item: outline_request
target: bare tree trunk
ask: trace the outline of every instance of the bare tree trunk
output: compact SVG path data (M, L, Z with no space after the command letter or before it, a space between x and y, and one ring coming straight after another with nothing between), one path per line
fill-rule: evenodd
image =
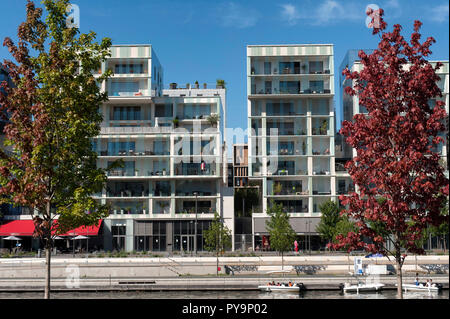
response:
M398 299L403 299L403 295L402 278L402 265L399 260L395 261L397 262L397 295Z
M282 262L282 270L284 270L284 258L283 251L281 252Z
M50 299L50 283L51 273L50 271L51 269L50 265L51 261L51 246L48 244L47 243L45 248L46 260L46 267L45 284L44 299Z
M217 250L216 255L216 276L218 276L218 254L219 254Z

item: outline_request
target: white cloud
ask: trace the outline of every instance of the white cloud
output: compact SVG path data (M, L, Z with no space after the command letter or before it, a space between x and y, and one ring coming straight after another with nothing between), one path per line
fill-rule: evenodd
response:
M384 11L386 15L386 17L396 18L401 16L402 11L402 7L399 2L399 0L387 0L381 7Z
M282 9L281 13L282 19L287 21L288 25L292 25L290 26L297 24L298 20L301 18L299 13L296 8L296 7L291 4L283 4L285 5L281 5Z
M431 8L430 11L429 18L433 21L441 23L447 21L449 18L449 4L444 4Z
M233 2L228 3L224 4L218 8L218 12L220 21L223 26L228 27L245 28L254 26L257 22L259 18L258 12L252 9L247 9L240 5Z
M281 5L281 15L284 21L287 21L288 25L292 26L297 24L301 20L308 24L322 26L333 24L342 21L354 21L359 20L364 21L365 17L365 7L358 3L349 1L341 2L334 0L325 0L318 4L318 1L314 1L304 5L300 9L291 4L287 4Z

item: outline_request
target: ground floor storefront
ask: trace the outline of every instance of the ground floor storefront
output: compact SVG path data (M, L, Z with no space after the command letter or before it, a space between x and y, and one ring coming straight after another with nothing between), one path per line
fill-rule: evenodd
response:
M208 220L159 220L151 219L145 220L141 219L137 220L129 219L112 219L105 220L103 241L105 250L120 251L165 251L169 252L176 251L192 252L197 251L206 251L205 242L204 231L209 229L212 221Z

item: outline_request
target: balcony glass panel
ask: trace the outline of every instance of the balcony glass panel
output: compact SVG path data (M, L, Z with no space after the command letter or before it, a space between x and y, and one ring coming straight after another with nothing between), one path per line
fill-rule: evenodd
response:
M215 171L216 164L214 163L211 164L203 162L204 163L187 163L177 164L175 167L175 175L182 176L197 175L195 176L212 175L216 175L216 169Z
M279 66L280 74L300 74L300 62L279 62Z
M110 87L110 91L109 95L112 96L134 96L134 95L139 93L139 82L135 81L111 81Z
M184 104L183 106L179 105L178 108L178 115L179 119L206 119L211 113L212 108L211 105L207 104L208 105L202 104Z
M112 120L117 121L141 120L141 106L133 107L127 106L129 107L114 107Z
M310 61L309 64L309 72L310 74L314 74L323 73L323 61Z
M149 192L147 183L139 182L117 182L109 181L107 184L107 197L145 197L149 195Z
M267 121L267 135L275 135L273 136L282 135L294 135L294 123L292 122L286 122L282 120L273 120L271 121ZM275 128L278 131L274 131Z
M329 125L329 119L325 118L313 118L312 121L312 135L328 135Z
M283 207L284 212L292 213L307 213L308 211L308 200L306 199L304 200L274 200L274 203L279 205L280 203Z
M203 182L195 181L176 181L176 196L196 196L193 194L197 191L198 197L205 196L213 196L217 195L216 183L212 181L201 181Z
M212 214L216 211L215 206L216 208L216 200L199 200L201 199L195 200L196 199L188 200L182 200L178 199L176 202L176 214ZM197 206L197 211L196 208L196 204Z
M111 211L109 211L113 214L143 214L147 212L148 212L146 201L128 201L125 200L121 201L108 201L108 202L111 206Z
M313 161L313 175L330 175L330 159L328 158L314 158Z
M156 104L155 107L155 117L173 117L173 108L172 104Z
M274 102L268 101L266 104L266 115L269 116L280 116L293 115L295 114L294 107L294 103L289 101L290 102Z
M142 63L118 63L114 65L114 74L143 74L144 72L144 64Z
M313 178L313 195L330 195L331 193L330 178Z
M170 201L168 200L154 200L153 203L153 214L170 214Z
M135 162L133 161L123 161L124 167L115 168L115 169L108 172L108 176L135 176ZM108 161L108 166L112 165L113 163L112 161Z
M311 114L314 115L329 115L329 100L327 99L317 99L315 98L311 100L312 105Z
M152 194L154 195L152 196L171 196L171 186L170 182L166 181L157 181L152 183L153 190Z
M271 195L308 195L307 184L308 186L307 180L285 181L278 181L268 180L268 188Z
M300 81L280 81L279 88L279 93L282 94L298 94L300 91Z
M329 155L333 153L331 152L330 151L330 138L326 137L320 138L313 137L312 140L312 154L315 155Z

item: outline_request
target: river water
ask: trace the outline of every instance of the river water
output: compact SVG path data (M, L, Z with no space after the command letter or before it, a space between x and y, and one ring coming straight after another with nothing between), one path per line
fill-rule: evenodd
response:
M396 290L386 290L378 293L343 294L338 291L307 291L301 294L295 293L283 293L251 291L168 291L160 292L138 291L116 292L52 292L51 299L396 299ZM449 290L446 289L439 293L417 292L410 292L404 293L404 299L449 299ZM0 299L39 299L43 298L43 292L30 292L18 293L0 292Z

